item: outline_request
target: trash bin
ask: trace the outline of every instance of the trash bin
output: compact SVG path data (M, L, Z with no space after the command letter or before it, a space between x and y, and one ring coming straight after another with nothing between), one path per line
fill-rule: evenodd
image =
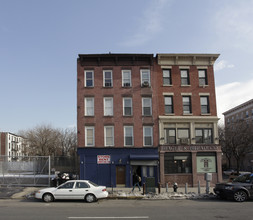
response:
M156 192L155 185L155 178L153 177L146 177L145 181L145 185L146 191L145 189L146 194L150 193L154 193Z

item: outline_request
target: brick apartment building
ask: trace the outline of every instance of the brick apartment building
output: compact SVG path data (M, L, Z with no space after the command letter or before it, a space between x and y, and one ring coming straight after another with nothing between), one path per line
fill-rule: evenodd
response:
M155 97L156 81L153 62L153 54L101 54L97 55L79 55L77 63L77 103L78 153L80 156L80 178L86 178L107 186L132 186L132 177L135 172L142 176L150 176L155 177L157 183L159 174L158 159L158 108L157 97Z
M224 117L225 126L228 126L238 121L239 120L244 120L248 122L253 122L253 99L250 100L239 105L235 107L230 109L223 113ZM240 165L243 170L252 172L253 168L253 152L248 154L247 154L244 159ZM236 162L234 158L232 158L231 163L231 167L236 168Z
M218 119L216 109L216 104L215 87L213 65L219 54L158 54L156 63L157 67L157 75L159 107L159 146L160 168L160 181L162 185L176 182L180 184L188 183L189 185L196 186L200 180L201 185L205 184L204 177L204 173L212 173L212 182L214 183L222 181L221 158L222 153L219 144L218 132L217 127Z
M15 160L19 160L20 157L25 156L25 149L28 145L28 143L26 139L20 136L13 134L9 132L0 132L0 155L4 156L8 156L8 161Z
M77 118L78 140L78 153L80 157L80 179L88 179L107 186L133 186L133 176L135 172L141 176L143 181L148 177L154 177L156 182L161 182L163 186L167 182L183 184L196 185L198 181L204 182L204 173L213 172L213 182L221 181L221 149L218 143L217 124L218 120L216 110L213 64L219 55L214 54L159 54L155 57L151 54L80 54L77 63Z

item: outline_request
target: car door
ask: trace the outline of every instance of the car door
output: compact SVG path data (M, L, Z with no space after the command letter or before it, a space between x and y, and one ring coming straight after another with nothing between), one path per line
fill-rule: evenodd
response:
M74 182L66 182L66 183L58 187L57 188L54 192L54 195L55 199L74 199L73 192Z
M83 181L77 181L73 189L73 192L72 193L74 198L77 199L84 199L87 193L88 194L90 192L91 188L89 184Z
M251 183L249 191L251 199L252 197L253 199L253 174L251 174L250 177L250 183Z

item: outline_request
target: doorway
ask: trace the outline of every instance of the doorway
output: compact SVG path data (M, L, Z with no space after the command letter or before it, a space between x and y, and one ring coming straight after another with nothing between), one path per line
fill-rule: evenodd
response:
M116 185L119 186L124 186L125 188L126 180L126 170L125 166L116 166Z

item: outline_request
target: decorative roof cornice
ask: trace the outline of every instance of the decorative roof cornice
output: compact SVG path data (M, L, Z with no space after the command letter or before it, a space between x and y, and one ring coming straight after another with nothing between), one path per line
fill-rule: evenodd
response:
M158 64L161 65L213 65L216 60L219 56L221 54L180 54L167 54L159 53L158 55L157 53Z

